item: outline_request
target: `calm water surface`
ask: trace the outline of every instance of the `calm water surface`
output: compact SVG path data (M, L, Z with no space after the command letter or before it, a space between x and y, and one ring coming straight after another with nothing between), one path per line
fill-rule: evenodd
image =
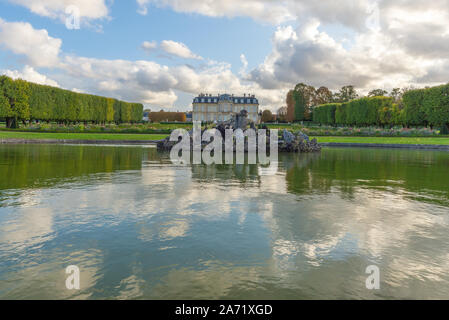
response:
M262 177L259 166L173 166L165 154L160 154L153 148L135 147L21 145L2 145L0 149L0 299L296 299L345 299L424 298L449 299L449 152L372 149L324 149L320 155L281 155L278 174ZM65 286L65 267L76 264L81 270L81 291L68 291ZM381 272L381 290L367 291L365 268L370 265L378 265Z

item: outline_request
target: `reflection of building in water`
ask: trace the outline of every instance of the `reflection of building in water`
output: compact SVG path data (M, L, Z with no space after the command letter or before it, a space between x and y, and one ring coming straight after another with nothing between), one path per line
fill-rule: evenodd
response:
M239 113L243 110L248 111L248 119L258 123L259 121L259 103L257 98L253 95L237 96L226 94L215 96L205 94L201 94L193 100L193 121L211 122L216 121L225 121L230 120L233 114Z

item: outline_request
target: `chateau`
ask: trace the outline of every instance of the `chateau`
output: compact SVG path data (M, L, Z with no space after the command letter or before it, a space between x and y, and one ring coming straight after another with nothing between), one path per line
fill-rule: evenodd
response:
M259 123L259 104L258 99L256 99L254 95L237 96L226 94L215 96L205 94L201 94L193 100L193 121L211 122L218 121L226 121L230 119L233 114L238 113L243 110L248 111L248 119L254 121L255 123Z

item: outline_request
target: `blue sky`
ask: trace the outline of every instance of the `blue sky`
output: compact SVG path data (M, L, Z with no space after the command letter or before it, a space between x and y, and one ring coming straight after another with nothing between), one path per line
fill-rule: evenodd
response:
M219 0L213 1L199 0L0 0L0 72L10 76L84 92L104 95L143 103L151 109L189 110L193 96L201 92L216 93L228 92L237 94L252 93L258 96L263 108L274 110L284 105L286 92L297 83L304 82L316 87L326 86L333 90L349 84L355 85L361 94L375 88L390 89L397 87L433 85L447 82L449 75L449 33L447 0L437 0L431 5L422 0L404 0L400 1L370 0L315 1L307 0ZM69 30L65 24L67 5L75 5L80 11L81 29Z
M162 41L168 39L186 44L192 51L202 56L218 61L225 61L232 65L233 71L238 72L241 66L240 56L243 52L250 62L249 67L256 67L270 51L271 47L270 38L276 27L272 25L255 23L251 18L211 18L196 14L178 14L167 8L159 8L152 6L148 11L148 15L141 15L136 12L138 5L130 1L115 0L110 7L111 19L100 23L103 31L99 31L95 28L83 27L78 30L68 30L61 21L49 19L32 13L26 8L11 3L5 0L0 1L0 17L8 21L25 21L30 23L37 29L46 29L52 37L64 39L62 48L64 52L71 53L82 56L106 59L126 59L130 60L149 59L169 65L181 62L155 54L149 55L140 48L143 41ZM7 67L8 61L1 60L0 67Z

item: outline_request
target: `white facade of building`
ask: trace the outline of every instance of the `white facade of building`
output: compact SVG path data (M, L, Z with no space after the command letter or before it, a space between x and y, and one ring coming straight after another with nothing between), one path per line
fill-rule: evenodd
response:
M227 94L216 96L201 94L193 100L193 121L209 122L230 120L233 114L240 113L240 111L245 110L248 112L248 118L256 123L259 123L259 103L254 95L246 95L239 97Z

